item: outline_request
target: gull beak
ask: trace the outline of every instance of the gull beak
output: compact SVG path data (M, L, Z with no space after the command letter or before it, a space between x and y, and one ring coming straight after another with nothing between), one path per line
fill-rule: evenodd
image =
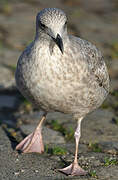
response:
M59 48L63 55L64 50L63 43L63 42L61 37L58 33L57 36L55 40L55 41Z

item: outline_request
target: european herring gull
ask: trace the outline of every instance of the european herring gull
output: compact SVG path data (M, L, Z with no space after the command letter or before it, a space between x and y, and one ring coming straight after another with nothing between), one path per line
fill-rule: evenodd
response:
M41 131L42 124L45 119L48 112L58 111L67 114L72 114L73 118L77 120L77 128L74 135L76 144L75 153L75 157L73 163L69 166L65 168L58 170L68 175L85 175L86 173L78 164L77 160L78 148L79 141L81 133L81 122L84 117L89 113L98 108L103 102L108 94L109 90L109 77L105 63L103 57L100 52L94 45L87 41L71 35L68 35L67 30L67 18L65 14L62 10L55 8L46 8L37 14L36 21L36 33L34 41L25 49L19 58L15 75L16 81L17 86L21 93L34 105L44 112L41 120L35 131L18 144L16 148L18 150L20 150L25 153L32 152L37 152L42 153L44 149L42 138Z

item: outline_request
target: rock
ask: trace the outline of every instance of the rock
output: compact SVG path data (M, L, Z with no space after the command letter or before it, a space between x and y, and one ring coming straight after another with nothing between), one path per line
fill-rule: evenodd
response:
M109 0L104 0L104 2L101 0L86 0L88 1L84 0L80 0L80 2L84 8L88 11L98 13L98 14L103 13L103 14L110 11L115 10L115 4Z
M95 143L96 142L100 142L101 140L105 142L113 141L117 141L118 137L118 132L117 134L118 129L117 125L112 123L112 121L111 121L114 116L114 114L107 110L99 109L88 115L87 116L84 120L83 118L81 130L82 132L80 141L88 144L91 142ZM58 122L63 124L65 128L69 128L69 127L73 128L74 131L77 125L77 122L73 119L71 115L67 115L60 113L55 112L53 113L49 113L45 122L50 122L53 120L58 120ZM37 124L39 123L40 115L40 113L34 113L29 116L29 120L28 117L28 115L24 118L28 119L28 122L36 125ZM29 134L31 131L28 133Z
M46 180L63 179L68 179L70 178L62 174L55 170L57 168L62 167L61 163L63 164L61 159L57 161L54 157L55 156L50 156L46 154L41 155L37 153L19 154L16 153L16 151L13 151L10 140L0 126L0 163L1 161L0 168L0 179L3 180L3 179L7 180L11 179L16 180L16 179L29 180L27 179L35 180L42 179L40 180L48 179ZM81 151L83 148L84 152L79 153L80 159L79 163L89 172L95 171L99 179L104 179L102 180L111 179L115 180L118 179L117 166L114 165L107 167L103 165L103 161L107 155L103 153L99 153L87 152L87 149L84 144L84 146L80 146ZM73 158L73 153L71 154L72 153L69 154L64 157L63 155L62 158L66 160L64 161L69 163L72 162ZM86 180L91 179L95 179L94 177L90 177L88 174L87 176L81 177L69 177L72 179L81 179ZM68 145L66 146L66 143L63 147L67 149L71 149L71 146L73 149L73 144Z
M114 90L118 90L118 79L112 79L111 82L112 92Z
M114 124L110 122L114 116L115 115L111 112L107 110L103 110L99 109L90 114L83 120L82 125L82 131L81 142L88 142L86 143L95 142L106 141L117 141L118 137L118 132L117 134L118 129L117 125Z
M56 120L60 123L73 122L73 119L71 115L61 113L57 112L51 112L53 113L48 113L46 119L44 123L51 123L52 120ZM38 124L42 116L42 112L37 111L29 114L24 114L20 117L20 121L21 120L25 123L34 124Z
M118 65L118 59L113 59L115 60L112 60L110 67L109 73L111 78L113 78L117 80L118 76L118 67L117 69Z
M10 18L4 19L6 18L2 15L1 14L0 21L2 22L6 21L5 22L3 25L4 29L7 29L8 31L8 37L6 41L9 46L17 50L20 50L24 48L27 43L27 42L32 39L29 39L31 36L33 40L33 34L35 30L34 25L35 11L38 11L38 7L32 8L32 11L28 11L28 10L30 7L30 5L28 3L27 5L24 3L14 3L13 2L12 7L14 11L12 14L12 18ZM18 29L22 29L22 31L18 31ZM33 15L34 13L34 17ZM16 23L17 22L19 23Z
M108 179L106 180L117 180L118 178L118 167L116 166L110 166L108 167L103 167L105 168L101 167L99 168L98 179L104 180Z
M15 96L5 95L0 95L0 109L5 108L14 109L16 106L17 102L17 98Z
M118 141L111 141L109 142L99 142L100 146L102 151L106 153L118 155Z
M52 112L54 113L49 113L47 116L47 122L49 122L53 120L58 120L60 124L61 123L68 122L72 122L73 120L72 116L68 114L65 114L57 112Z
M15 82L13 74L11 71L3 66L0 66L0 90L3 89L1 90L6 89L10 87L15 85Z
M88 143L93 142L93 143L101 141L101 140L106 142L107 141L117 141L118 137L118 132L117 134L118 129L117 125L112 123L111 122L111 121L114 116L114 114L107 110L99 109L89 114L85 117L82 122L82 126L81 130L82 132L80 141ZM54 119L54 120L58 120L59 123L63 123L66 128L72 127L75 131L76 125L77 127L77 123L74 119L73 120L71 115L66 115L59 113L50 113L48 117L47 118L47 122L49 122Z
M16 64L19 57L21 53L21 51L15 50L14 51L11 49L5 48L1 50L0 48L0 64L6 66L4 65L11 67L9 66L13 67L16 67Z
M57 163L58 163L46 156L41 155L37 154L36 153L19 155L12 149L10 141L4 131L0 127L0 163L1 161L0 168L0 179L3 180L3 179L8 180L10 179L15 180L17 179L28 180L28 179L35 180L48 178L46 179L51 179L53 180L56 176L57 180L59 178L65 177L62 174L55 172L52 168L56 167Z

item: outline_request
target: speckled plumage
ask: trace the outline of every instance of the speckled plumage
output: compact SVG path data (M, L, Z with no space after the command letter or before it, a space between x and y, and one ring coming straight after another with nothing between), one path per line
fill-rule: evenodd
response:
M93 45L89 42L76 37L72 36L66 34L63 38L64 47L64 51L63 55L55 43L51 54L50 48L50 44L53 43L53 40L42 32L36 34L35 39L24 51L20 57L18 63L16 73L16 83L18 88L24 96L30 100L34 104L41 109L47 112L52 111L57 111L61 112L74 114L80 116L84 116L88 113L99 107L102 103L106 97L109 91L109 78L106 66L100 51ZM60 11L56 9L57 13L54 14L53 19L58 17L57 14L61 13L65 17L61 19L66 20L65 14Z
M105 63L100 51L93 45L89 42L85 40L72 36L68 35L67 30L66 23L67 19L65 13L59 9L53 8L43 9L37 16L36 21L36 35L34 40L24 51L21 55L18 61L17 68L15 76L17 86L23 95L37 107L47 113L51 111L59 111L59 112L72 114L74 118L78 119L78 125L75 134L76 145L75 158L73 163L69 166L63 169L60 169L60 171L68 175L85 175L86 173L78 164L77 160L78 146L81 133L80 131L80 127L82 119L90 112L99 107L103 102L109 92L109 77ZM41 133L41 127L42 123L46 116L45 114L34 132L25 138L21 143L17 145L16 149L25 152L38 152L42 153L44 150Z

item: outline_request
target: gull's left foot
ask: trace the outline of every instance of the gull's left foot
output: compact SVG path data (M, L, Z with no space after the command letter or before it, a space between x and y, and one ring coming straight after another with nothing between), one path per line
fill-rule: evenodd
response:
M67 167L62 169L58 169L59 171L67 175L76 176L85 175L88 173L80 167L77 163L73 163L71 164Z

